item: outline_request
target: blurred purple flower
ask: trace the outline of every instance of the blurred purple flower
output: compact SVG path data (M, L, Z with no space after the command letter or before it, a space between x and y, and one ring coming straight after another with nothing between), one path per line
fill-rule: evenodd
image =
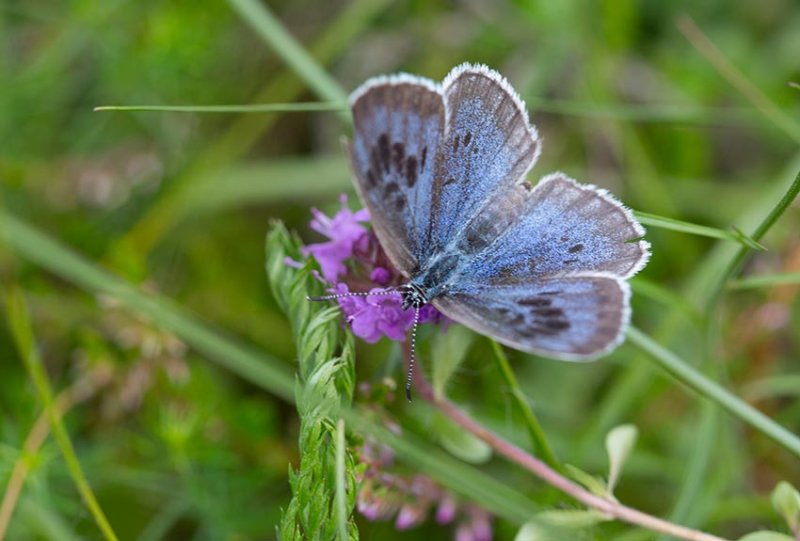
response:
M445 495L438 507L436 513L436 521L440 524L447 524L453 521L456 515L457 507L455 500L450 495Z
M412 475L395 472L395 454L390 447L368 436L359 447L357 457L363 467L357 475L358 484L357 509L367 520L380 521L393 519L397 530L406 530L419 526L432 515L440 525L453 523L456 541L492 541L491 517L488 512L474 504L458 501L454 495L429 477L420 474ZM394 395L379 385L362 385L359 390L366 395L367 400L382 397L390 402ZM403 432L384 410L376 407L375 412L386 427L399 435ZM393 383L388 390L394 390Z
M395 528L398 530L406 530L417 526L423 522L426 518L427 510L424 506L411 503L407 503L402 507L397 515L395 523Z

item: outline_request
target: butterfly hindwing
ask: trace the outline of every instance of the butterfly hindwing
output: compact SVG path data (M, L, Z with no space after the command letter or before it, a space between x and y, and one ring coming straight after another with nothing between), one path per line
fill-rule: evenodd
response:
M433 304L444 313L463 324L504 344L520 350L565 360L588 360L603 354L619 344L629 319L628 297L630 292L627 283L613 276L600 274L586 274L551 278L512 286L496 286L474 283L468 286L461 284L451 292L434 299Z
M427 241L431 211L430 200L436 161L445 126L445 108L439 85L429 80L407 75L371 79L352 94L351 102L354 124L354 136L350 148L351 160L361 198L370 212L373 226L383 247L399 270L409 277L428 254Z

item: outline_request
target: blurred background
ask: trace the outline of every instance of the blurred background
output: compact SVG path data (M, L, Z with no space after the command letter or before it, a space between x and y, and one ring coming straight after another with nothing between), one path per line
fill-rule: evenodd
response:
M337 112L210 114L167 112L92 112L94 106L116 104L246 104L326 101L257 32L244 1L48 1L4 0L0 6L0 196L3 208L110 271L191 310L195 315L291 367L295 355L290 327L270 294L264 271L264 237L271 220L281 220L311 243L323 240L308 228L311 206L333 214L342 192L357 206L339 139L349 128ZM610 190L636 210L724 229L737 225L750 233L800 168L800 90L788 83L800 81L800 5L794 0L732 1L420 1L357 0L324 2L268 1L274 17L348 93L370 76L404 70L439 80L461 61L484 62L506 76L525 100L545 145L532 179L557 169ZM67 426L86 474L121 539L269 539L291 495L286 470L298 461L295 407L206 360L156 324L40 268L0 243L0 283L20 286L26 294L36 339L55 392L63 394ZM768 493L779 480L800 480L798 460L771 440L697 400L627 345L600 362L582 366L535 359L509 351L517 375L560 459L602 476L607 467L602 438L612 426L636 423L641 435L617 496L645 511L734 537L760 527L785 528L769 504ZM797 285L728 290L718 299L707 292L720 272L711 258L737 245L651 227L652 262L634 282L634 323L791 430L800 429L800 304ZM8 488L13 466L23 456L30 468L8 525L7 539L100 539L100 533L79 498L56 445L48 438L33 452L21 451L42 409L6 326L0 328L0 487ZM491 427L524 440L485 338L476 338L451 385L451 394ZM752 275L800 271L800 216L795 205L762 242L769 248L749 260L744 272ZM358 381L402 378L397 346L357 344ZM453 529L430 521L406 532L358 517L363 539L452 539ZM563 506L568 500L494 458L482 467L547 506ZM597 539L656 539L651 533L608 524L588 534ZM427 435L434 429L398 399L392 414ZM496 539L513 539L517 526L500 520L494 524Z

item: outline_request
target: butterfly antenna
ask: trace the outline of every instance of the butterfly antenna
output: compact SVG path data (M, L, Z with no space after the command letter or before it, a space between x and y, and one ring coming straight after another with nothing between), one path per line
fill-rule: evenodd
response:
M337 294L333 294L321 296L306 296L306 300L314 302L333 300L346 297L378 295L400 295L401 293L395 289L391 288L388 288L381 291L371 292L350 292Z
M411 334L411 349L407 374L405 389L406 398L410 403L412 400L411 390L412 384L416 350L416 337L420 314L420 307L415 307L414 319Z

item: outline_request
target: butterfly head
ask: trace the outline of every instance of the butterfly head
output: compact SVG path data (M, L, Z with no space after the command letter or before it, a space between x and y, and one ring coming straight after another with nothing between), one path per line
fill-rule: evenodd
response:
M418 285L413 283L411 283L398 287L398 289L402 297L402 308L405 310L411 308L418 309L428 303L428 298L424 289Z

